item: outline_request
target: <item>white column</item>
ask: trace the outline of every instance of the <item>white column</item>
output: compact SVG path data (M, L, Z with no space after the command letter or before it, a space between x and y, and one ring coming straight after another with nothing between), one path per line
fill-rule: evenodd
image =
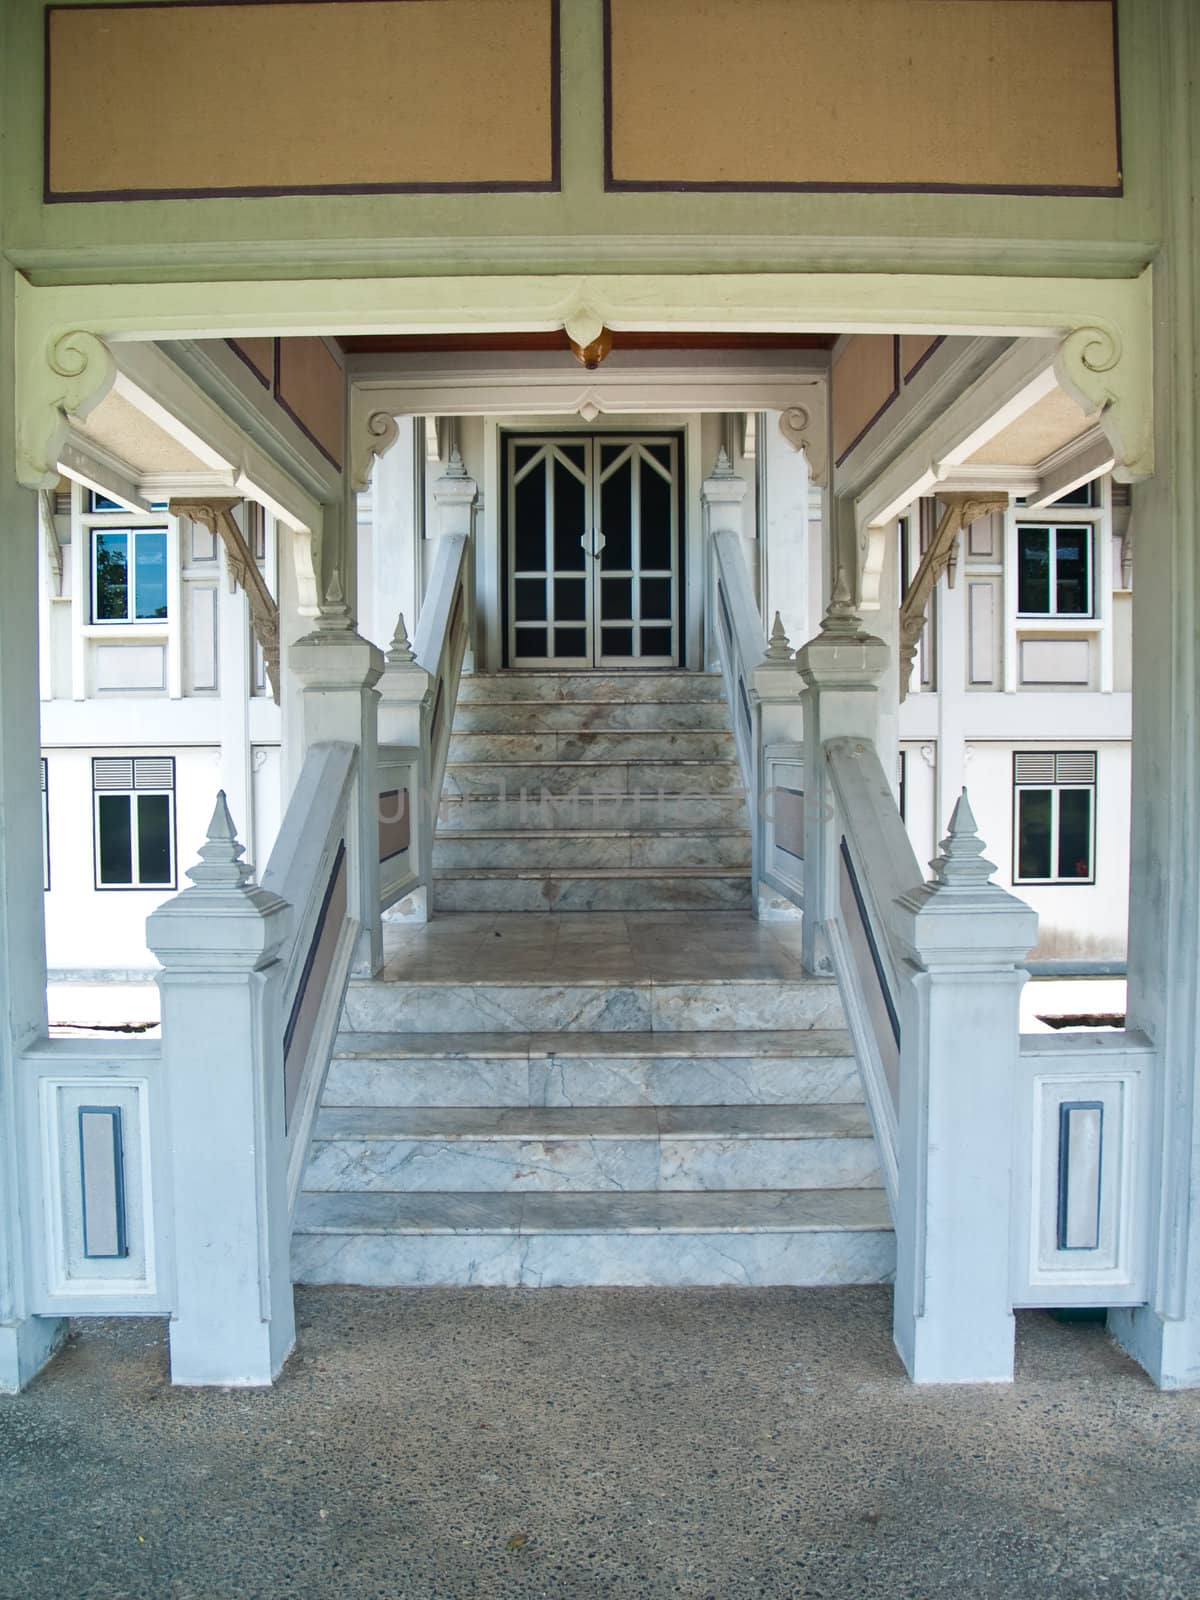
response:
M898 1196L896 1212L897 1266L894 1306L894 1340L910 1375L916 1382L999 1382L1012 1378L1014 1337L1010 1261L1013 1101L1019 1066L1019 996L1027 975L1019 965L1036 940L1037 916L1028 906L989 881L995 866L985 860L964 789L954 812L930 882L899 899L897 930L916 964L915 1001L902 1022Z
M238 818L244 838L252 844L255 837L253 809L252 758L249 715L251 662L249 608L246 595L229 577L224 545L217 539L222 580L218 588L218 669L221 785L233 815Z
M936 608L937 626L936 634L937 654L936 676L937 702L937 765L935 771L936 806L935 817L939 820L949 816L966 782L965 718L966 708L966 649L965 584L960 563L959 579L952 589L948 583L937 585L931 598L931 610ZM913 667L914 678L918 675L920 655Z
M65 1321L30 1314L21 1201L23 1152L16 1109L16 1082L23 1047L46 1032L45 951L41 877L37 607L37 506L34 494L17 486L13 444L15 434L12 336L13 272L0 260L0 1391L15 1391L27 1383L54 1352L66 1333Z
M816 618L810 628L810 554L809 535L810 513L810 482L806 455L780 432L778 411L765 413L766 425L755 443L763 464L761 491L765 504L760 507L759 522L763 532L763 617L771 620L777 611L790 638L809 638L817 624Z
M359 973L375 974L382 964L379 878L377 781L378 759L378 694L374 687L383 673L383 652L359 635L336 583L329 591L316 628L292 644L288 654L288 668L301 685L299 715L304 750L317 743L344 742L358 747L359 760L347 842L356 911L362 929L354 970Z
M170 1334L172 1381L181 1385L266 1385L274 1381L294 1343L295 1330L289 1260L290 1234L284 1106L283 1026L280 1011L281 965L275 957L286 935L288 908L283 900L251 884L227 805L220 794L199 864L187 873L195 885L165 903L147 919L147 942L165 969L159 976L170 1145L176 1292Z
M474 512L478 491L477 483L468 473L456 444L451 450L446 472L435 482L432 493L436 509L436 533L438 537L457 534L466 535L468 570L466 589L469 600L467 644L462 671L466 674L475 671L476 636Z
M741 539L743 532L743 504L747 491L747 483L733 470L727 450L721 445L712 474L703 482L701 496L705 529L705 558L707 566L706 592L709 598L708 661L710 670L715 670L722 655L722 626L718 611L716 574L713 559L713 536L721 532L732 532Z
M420 478L414 458L414 418L401 417L396 444L376 460L372 478L372 573L363 575L368 582L359 584L363 601L360 605L366 636L382 646L398 613L402 613L413 626L418 618L421 599L419 542L422 530L416 513L417 495L423 491L424 455L420 461Z
M1145 1031L1157 1045L1160 1087L1153 1148L1144 1154L1151 1164L1154 1194L1149 1231L1151 1302L1142 1309L1109 1313L1109 1329L1158 1384L1170 1388L1200 1385L1200 958L1200 490L1200 217L1195 196L1195 160L1200 148L1200 105L1194 87L1200 72L1200 16L1191 0L1164 0L1161 25L1171 47L1163 52L1165 247L1154 267L1155 329L1154 365L1156 477L1134 487L1133 513L1138 534L1133 606L1133 785L1127 1026Z
M401 917L394 912L384 912L384 921L401 920L412 923L425 923L429 914L429 887L432 865L432 844L438 799L429 793L428 755L426 731L432 680L430 673L418 665L413 654L404 616L400 613L385 660L384 671L379 684L378 744L405 746L421 751L416 793L409 793L410 848L421 883L405 900L406 909Z
M880 639L866 632L852 602L844 570L839 576L819 634L798 650L795 664L806 688L803 695L805 800L805 897L802 938L803 965L811 973L829 973L830 965L820 926L838 913L838 844L833 801L824 750L825 742L838 737L857 737L874 746L877 740L879 716L879 683L888 663L888 649Z

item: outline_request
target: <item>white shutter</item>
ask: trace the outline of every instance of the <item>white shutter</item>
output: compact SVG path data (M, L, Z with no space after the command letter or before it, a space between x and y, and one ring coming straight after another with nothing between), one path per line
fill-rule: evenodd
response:
M129 790L133 788L133 761L129 758L93 758L93 787L95 791L114 791Z
M1052 785L1055 780L1055 757L1053 753L1028 752L1020 752L1015 754L1015 780L1017 784L1033 784Z
M168 790L174 788L174 759L170 757L141 757L134 760L134 787L139 790Z
M1092 752L1063 752L1056 755L1056 782L1061 785L1094 785L1096 781L1096 754Z

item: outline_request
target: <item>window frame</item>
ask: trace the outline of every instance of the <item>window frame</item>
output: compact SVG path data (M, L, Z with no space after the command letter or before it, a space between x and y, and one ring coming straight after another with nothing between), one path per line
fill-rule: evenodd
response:
M42 839L43 891L48 892L51 887L48 782L48 760L43 754L40 758L42 825Z
M141 526L127 518L106 518L89 520L87 526L90 587L88 610L88 627L103 630L117 628L166 629L171 621L171 599L170 568L171 552L170 529L166 523L154 523ZM127 540L126 569L126 608L124 617L101 618L97 616L97 559L98 535L122 534ZM164 542L164 569L166 600L165 615L158 617L137 617L137 572L136 543L138 538L149 534L161 535Z
M171 787L155 786L138 787L136 779L136 764L140 757L116 757L130 760L132 765L133 786L128 788L96 787L96 761L114 759L110 757L92 757L93 880L95 892L171 892L177 888L178 870L176 792L176 762L174 756L151 758L171 762ZM170 873L168 882L141 883L137 877L139 866L139 828L138 807L132 803L138 797L165 796L168 801L168 840ZM130 841L130 866L135 880L127 883L101 882L101 850L100 799L113 797L125 798L129 805Z
M1018 517L1015 521L1015 579L1017 606L1016 615L1019 621L1053 621L1057 623L1081 623L1097 621L1096 564L1096 525L1094 519L1033 519ZM1088 607L1086 611L1059 611L1058 606L1058 535L1064 531L1074 534L1083 533L1085 537ZM1048 610L1031 611L1022 609L1020 603L1022 533L1026 531L1046 531L1050 537Z
M1091 750L1057 751L1013 750L1012 879L1013 886L1046 887L1095 887L1099 764L1099 752ZM1021 798L1024 793L1048 793L1050 797L1050 863L1054 866L1059 852L1061 794L1068 792L1085 792L1089 797L1088 875L1022 876L1020 869L1021 837ZM1059 782L1056 765L1061 756L1091 756L1093 761L1093 777L1090 784L1076 780ZM1056 764L1054 781L1039 780L1018 781L1018 758L1031 755L1050 758Z

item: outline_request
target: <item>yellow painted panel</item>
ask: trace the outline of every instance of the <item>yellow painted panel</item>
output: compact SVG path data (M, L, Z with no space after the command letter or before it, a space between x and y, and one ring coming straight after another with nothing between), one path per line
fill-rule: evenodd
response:
M47 199L422 189L552 188L557 186L557 0L247 0L243 3L58 7L50 11Z
M609 181L614 187L765 187L966 189L1026 192L1120 192L1113 4L1108 0L608 0L610 81Z
M279 340L276 398L336 466L341 466L344 453L345 405L345 371L322 338L291 338Z
M840 462L871 423L897 394L896 341L894 335L853 335L840 346L831 374L832 431L835 461Z

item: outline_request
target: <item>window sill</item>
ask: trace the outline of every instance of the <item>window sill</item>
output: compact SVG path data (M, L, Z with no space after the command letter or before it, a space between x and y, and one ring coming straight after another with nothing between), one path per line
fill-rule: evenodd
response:
M102 639L123 638L132 638L142 640L168 639L170 631L170 620L141 622L88 623L82 626L81 631L85 637Z
M1017 632L1040 632L1089 634L1100 632L1104 626L1104 622L1095 616L1085 617L1077 615L1053 616L1038 614L1017 614L1015 621Z

